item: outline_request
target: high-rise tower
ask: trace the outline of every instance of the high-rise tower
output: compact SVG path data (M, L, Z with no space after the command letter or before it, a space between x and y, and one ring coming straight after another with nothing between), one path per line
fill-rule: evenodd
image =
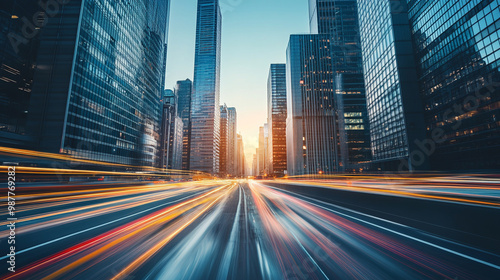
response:
M161 100L164 88L169 0L144 0L128 2L107 0L97 1L55 1L59 11L45 21L41 16L32 31L36 36L32 38L24 38L19 25L23 20L33 17L26 14L13 14L21 8L30 5L19 3L28 1L10 1L5 5L12 5L5 14L4 4L0 11L3 28L5 16L9 16L11 21L18 21L9 34L17 39L14 43L0 47L0 63L13 74L19 65L9 53L5 61L3 53L19 49L19 55L31 70L20 69L23 77L16 81L27 94L17 95L11 91L13 87L0 81L0 99L10 99L7 104L18 103L22 114L14 114L20 120L7 122L9 133L23 135L25 131L31 134L30 148L53 153L63 153L86 159L132 165L159 166L158 150L160 139ZM0 127L4 126L4 116L0 114ZM35 7L36 1L30 1Z
M339 158L337 163L340 171L352 171L367 168L371 158L369 124L366 101L365 85L364 80L357 4L356 0L310 0L310 28L312 34L328 34L331 46L331 62L333 74L333 84L335 96L336 128L336 142Z
M286 139L287 98L286 95L286 64L271 64L268 80L268 123L269 135L268 148L269 146L268 159L269 163L268 167L270 175L280 177L284 176L287 168Z
M366 86L367 102L370 124L371 141L374 165L382 170L428 170L427 156L420 151L416 140L425 138L425 127L423 115L423 106L419 93L414 52L408 18L407 1L403 0L358 0L359 15L364 74Z
M218 174L219 170L220 128L220 114L219 103L221 38L222 15L218 0L198 0L194 73L193 92L191 105L191 142L190 169L201 171L213 174Z
M187 79L183 81L178 81L175 90L177 95L178 101L178 116L182 119L183 125L183 138L182 161L182 170L190 170L190 163L191 137L191 111L192 89L192 84L191 80Z

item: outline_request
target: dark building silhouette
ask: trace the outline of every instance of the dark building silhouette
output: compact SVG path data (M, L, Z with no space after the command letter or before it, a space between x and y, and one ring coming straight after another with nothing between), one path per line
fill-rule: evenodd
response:
M178 100L178 116L182 119L183 125L183 139L182 162L182 170L189 170L190 166L189 162L190 160L191 144L191 111L192 89L192 83L189 79L185 79L187 80L177 82L175 90Z
M427 137L420 140L421 150L430 156L431 168L435 170L475 170L500 169L500 43L500 2L495 0L453 1L425 1L415 0L409 2L409 15L418 68L420 92L425 108L425 120L427 131Z

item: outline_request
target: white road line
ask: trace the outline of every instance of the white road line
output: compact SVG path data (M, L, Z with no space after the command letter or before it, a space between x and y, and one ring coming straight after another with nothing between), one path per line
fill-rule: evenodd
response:
M150 208L146 210L132 214L128 216L124 217L90 228L74 233L55 239L35 246L16 252L16 254L21 254L41 247L60 241L80 234L108 225L118 222L122 220L130 218L144 213L158 208L167 206L168 205L188 199L197 195L199 194L193 194L193 195L174 201L170 202ZM2 256L4 257L0 257L0 260L7 259L8 256Z
M311 202L307 202L316 206L333 213L355 220L359 221L364 223L384 230L395 234L430 246L447 252L470 260L480 263L495 269L500 270L500 266L487 262L465 254L452 250L430 242L395 231L387 228L364 220L344 213L339 212L317 204ZM395 223L390 221L375 217L352 210L346 209L353 212L367 216L391 223ZM277 189L273 187L269 186L270 187L277 190L282 191L314 200L319 201L313 198L309 198L305 196L298 194L293 193L285 190ZM329 204L329 203L322 202L322 203ZM339 206L334 205L338 208Z

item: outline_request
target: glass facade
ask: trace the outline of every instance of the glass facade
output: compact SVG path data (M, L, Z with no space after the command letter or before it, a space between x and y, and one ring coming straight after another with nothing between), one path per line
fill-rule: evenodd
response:
M257 173L260 177L261 176L265 174L266 156L265 132L265 127L261 126L260 128L259 126L259 146L257 149Z
M182 167L183 131L184 125L181 117L179 117L178 104L178 96L174 91L165 89L163 99L163 112L161 136L161 155L162 168L180 170Z
M335 99L331 61L330 36L325 34L317 35L291 35L287 51L287 125L286 129L287 145L287 167L289 175L316 174L320 173L327 174L336 172L337 157L335 140Z
M191 148L190 144L191 140L191 110L192 88L192 83L189 79L182 81L178 81L176 85L175 91L178 98L178 116L182 119L183 123L183 137L182 166L182 170L189 170L190 168L189 162L190 158L190 152Z
M228 173L228 114L227 105L222 105L224 106L220 106L220 150L219 157L220 155L219 162L219 176L224 179Z
M191 120L192 124L191 133L191 142L190 169L215 174L219 174L220 116L220 65L222 16L218 0L198 0L195 54L195 58L193 90L191 113Z
M287 106L286 83L286 64L271 64L268 79L268 87L267 94L269 135L269 139L268 143L269 147L268 151L269 161L269 171L270 175L280 177L284 176L287 169L286 131Z
M237 172L236 176L241 177L245 176L246 172L245 167L246 169L244 146L243 139L242 135L238 134L237 135Z
M366 87L367 102L370 125L371 141L374 165L384 170L405 170L428 169L426 156L419 150L415 141L425 136L425 132L423 120L423 106L418 91L415 60L412 45L408 20L406 1L374 0L358 0L358 4L364 75Z
M228 153L227 160L228 161L227 168L227 173L231 176L236 176L237 172L237 115L236 108L232 107L227 107L228 121L228 145L227 143L228 150L227 155Z
M363 71L357 4L356 0L310 0L310 25L312 33L329 34L331 43L333 75L333 80L335 92L335 103L338 139L337 139L339 159L339 171L352 171L367 168L371 159L371 151L369 127Z
M87 0L85 1L70 1L43 27L37 59L38 68L35 73L29 123L35 139L35 149L52 152L60 152L88 159L125 164L160 166L159 153L161 106L161 100L164 86L166 35L169 4L168 0L157 1L147 0L128 2L119 2L107 0Z
M457 170L500 169L500 105L500 34L500 0L425 1L413 0L408 2L410 22L418 64L419 80L425 108L425 120L428 134L426 140L431 161L432 168L438 170Z
M37 0L2 0L0 6L0 144L4 146L11 146L24 147L28 145L27 124L29 109L29 102L31 95L35 70L37 66L37 55L40 37L41 27L45 22L44 13L37 4ZM34 18L34 15L40 11L40 18ZM27 21L33 29L25 27L27 25ZM30 31L29 35L26 31ZM25 31L23 34L23 27Z

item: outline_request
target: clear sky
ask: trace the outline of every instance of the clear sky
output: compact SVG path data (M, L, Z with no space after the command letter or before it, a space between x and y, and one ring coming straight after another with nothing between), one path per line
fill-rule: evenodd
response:
M299 34L308 33L308 0L220 0L223 16L222 41L221 82L221 104L225 103L230 107L236 107L238 115L238 131L242 133L244 141L247 163L251 164L253 155L258 145L258 130L267 120L267 80L270 63L285 63L287 46L290 34ZM196 13L197 0L171 0L168 59L166 88L173 88L177 80L192 79L194 68L194 60Z

